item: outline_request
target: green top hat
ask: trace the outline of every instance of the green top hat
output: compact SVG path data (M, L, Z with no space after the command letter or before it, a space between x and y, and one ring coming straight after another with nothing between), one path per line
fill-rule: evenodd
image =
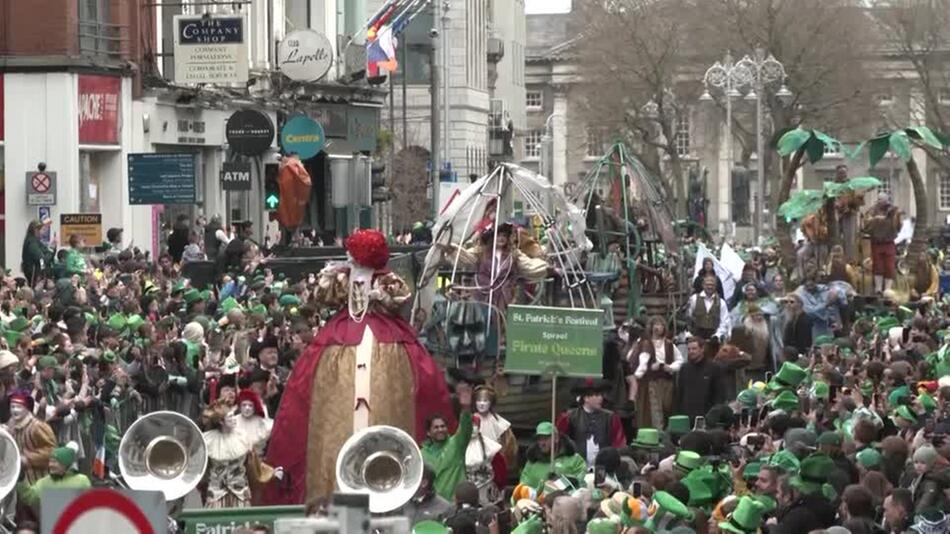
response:
M747 463L743 469L742 478L745 479L751 479L757 477L762 467L762 463L758 461L753 461Z
M194 302L207 300L207 296L200 291L194 288L190 288L183 294L183 298L186 304L191 304Z
M674 415L669 417L667 427L667 431L672 435L684 435L690 431L690 427L689 416L685 415Z
M37 361L36 366L39 371L42 371L49 368L56 368L59 364L58 360L53 356L48 355L40 357Z
M139 327L140 327L146 322L139 314L134 314L129 316L127 320L127 326L129 331L134 333L138 331Z
M116 353L110 350L105 350L102 354L101 359L108 363L114 363L117 358Z
M253 314L258 315L267 315L267 307L264 305L259 303L251 307L249 311Z
M184 279L180 279L172 286L171 290L171 294L174 295L183 291L186 289L186 283Z
M30 323L26 318L21 316L17 316L7 325L7 329L11 331L21 333L28 329L30 325Z
M826 431L821 434L818 439L817 442L818 445L828 445L841 446L843 441L841 434L833 431Z
M615 534L619 531L620 523L616 520L605 518L595 518L588 522L586 530L587 534Z
M925 392L926 393L921 393L916 397L921 406L928 414L933 412L937 407L936 401L934 399L931 395Z
M814 340L813 344L818 347L829 345L834 345L834 337L828 334L817 336Z
M782 468L785 472L795 472L799 470L800 466L800 460L790 451L783 449L772 454L768 460L768 464Z
M899 417L903 419L907 420L915 424L917 423L917 416L909 407L905 405L900 405L894 412L894 417Z
M234 309L240 309L240 305L237 300L233 297L229 297L220 302L219 308L223 316L227 314Z
M554 426L551 422L545 421L538 424L536 428L535 435L538 436L550 436L554 434Z
M105 325L117 332L121 332L126 328L127 324L127 320L124 315L119 313L115 313L109 317Z
M716 476L711 470L695 469L680 481L689 491L689 500L688 505L694 507L705 507L711 504L715 497L715 489L717 486Z
M291 294L285 294L280 296L279 301L279 305L283 307L294 306L298 306L302 303L300 299L297 295Z
M675 458L674 466L679 468L687 472L689 472L700 467L702 460L701 456L697 453L693 451L684 450L678 452Z
M753 409L757 407L759 395L757 390L749 388L751 389L746 389L740 392L737 397L737 402L743 407Z
M811 392L814 397L818 398L827 399L830 393L829 386L827 383L818 381L812 384Z
M719 529L736 534L755 534L762 525L765 508L762 503L748 496L743 496L733 512L729 514L726 521L718 523Z
M867 469L877 468L881 466L883 458L882 453L871 447L867 447L858 452L855 456L857 463Z
M799 400L796 394L789 390L784 390L775 397L771 402L773 408L775 409L782 410L789 413L795 411L799 406Z
M825 454L817 453L809 456L802 461L799 469L799 473L790 480L790 485L805 494L812 494L822 490L822 486L827 482L827 474L831 472L835 469L835 465L832 459Z
M631 445L634 447L650 449L655 449L660 447L660 433L657 429L651 428L639 428L636 437Z
M692 521L694 517L693 512L683 503L671 494L664 491L659 491L654 494L653 501L655 509L654 513L646 523L645 527L654 532L665 531L669 521L677 519L688 521Z
M447 534L451 531L446 526L439 522L431 520L425 520L427 521L422 521L414 525L412 529L412 534Z
M910 389L905 385L893 389L888 396L888 404L892 407L902 403L902 401L910 396Z
M768 389L773 391L783 389L795 389L807 376L807 372L799 366L786 361L772 379L767 385Z

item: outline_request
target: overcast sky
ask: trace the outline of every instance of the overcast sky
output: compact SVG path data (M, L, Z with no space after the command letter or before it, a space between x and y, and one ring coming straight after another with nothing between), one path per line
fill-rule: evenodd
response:
M525 0L526 9L526 13L530 14L537 13L561 13L570 11L571 0Z

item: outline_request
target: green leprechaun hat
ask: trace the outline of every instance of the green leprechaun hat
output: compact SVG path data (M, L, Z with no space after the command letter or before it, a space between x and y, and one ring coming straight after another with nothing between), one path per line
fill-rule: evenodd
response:
M781 410L790 413L799 408L799 400L796 394L789 390L785 390L780 392L771 402L772 409Z
M431 520L427 520L415 524L412 529L412 534L448 534L451 532L446 526L439 522Z
M690 426L689 417L686 415L674 415L669 418L667 425L667 431L670 435L677 436L684 435L690 431Z
M656 449L660 447L660 433L657 429L651 428L639 428L636 437L631 444L631 447L647 449Z
M609 518L595 518L587 523L586 532L588 534L618 534L620 527L620 523L618 520Z
M827 455L820 453L815 453L804 459L801 463L798 474L790 479L790 485L804 494L813 494L822 491L822 487L827 481L827 475L836 468L833 460Z
M644 526L648 529L654 532L665 532L671 529L677 523L682 521L691 522L694 518L694 514L687 506L671 494L664 491L659 491L654 494L652 506L650 508L650 517L647 521Z
M674 462L674 467L675 467L687 473L700 467L702 462L702 458L697 452L686 450L677 452Z
M737 397L737 401L741 407L746 408L754 409L758 407L759 394L757 390L752 388L748 388L740 392Z
M748 496L743 496L734 511L728 515L726 521L718 523L719 528L724 531L730 532L736 534L753 534L757 533L762 524L763 520L764 506L759 502Z
M807 377L807 372L799 366L789 362L785 362L769 383L767 384L767 388L772 391L797 388L802 381Z

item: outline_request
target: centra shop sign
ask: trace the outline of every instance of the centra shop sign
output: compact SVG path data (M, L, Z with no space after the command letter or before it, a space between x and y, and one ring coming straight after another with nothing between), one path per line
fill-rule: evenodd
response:
M302 159L308 159L317 155L325 145L325 135L322 126L316 121L304 115L297 115L292 117L286 122L281 130L280 143L284 153L295 153Z

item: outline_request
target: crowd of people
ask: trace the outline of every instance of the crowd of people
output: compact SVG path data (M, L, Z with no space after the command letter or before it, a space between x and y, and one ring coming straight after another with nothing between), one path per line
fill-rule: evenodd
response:
M118 469L118 443L132 424L145 415L166 409L187 416L200 425L210 461L203 480L188 502L209 508L245 507L275 502L270 492L281 488L315 515L323 514L333 483L333 455L355 426L385 416L417 425L425 468L419 492L396 513L408 517L418 532L620 533L677 532L774 533L950 532L950 302L927 290L900 296L882 279L892 272L881 266L880 294L865 299L848 280L835 277L834 252L827 265L805 250L803 266L785 271L765 251L751 250L736 277L711 252L701 253L678 329L666 316L630 320L604 335L605 377L579 381L572 390L575 403L553 420L534 421L530 435L519 435L497 407L499 391L468 371L438 369L402 323L372 315L377 308L396 315L409 296L404 283L385 269L386 258L347 242L351 261L293 281L273 272L245 223L225 231L217 217L194 226L182 217L169 230L166 249L156 261L125 243L120 229L113 229L93 254L79 236L68 237L69 247L53 252L40 238L42 220L29 225L20 273L7 272L0 282L0 418L22 455L19 481L0 503L0 532L37 532L38 504L44 489L110 485ZM214 259L216 282L197 288L183 272L190 262ZM346 398L369 365L376 374L352 407ZM350 333L364 322L372 322L376 339ZM894 255L878 252L873 261L895 261ZM447 379L454 396L440 397Z

